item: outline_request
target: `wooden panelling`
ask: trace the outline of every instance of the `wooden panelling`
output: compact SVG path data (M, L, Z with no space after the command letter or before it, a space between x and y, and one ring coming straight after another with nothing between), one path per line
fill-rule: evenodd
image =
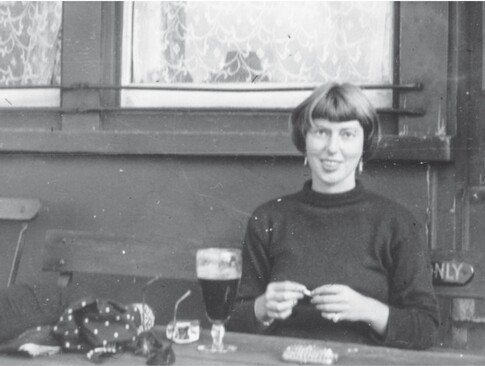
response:
M283 132L199 131L150 132L144 131L123 132L103 131L54 131L50 132L36 131L3 130L0 136L0 152L21 153L27 152L34 153L94 154L109 155L192 155L223 156L264 156L273 157L277 156L298 157L303 155L294 148L288 132ZM452 160L452 139L448 137L430 137L426 138L383 136L375 159L381 159L393 161L426 161L447 162Z
M399 74L401 83L407 83L411 81L418 81L424 84L424 90L418 93L401 93L400 100L400 106L408 108L423 108L426 112L424 117L399 117L399 135L424 136L437 136L446 135L447 121L447 93L449 26L449 6L447 2L400 2L401 35L400 44Z
M61 79L63 85L69 85L79 83L99 83L102 76L101 71L101 56L102 2L94 2L90 4L75 1L72 6L63 4L63 19L61 56L62 60ZM61 107L72 109L83 109L100 107L100 94L99 90L67 89L61 89ZM100 122L99 113L83 114L79 115L68 113L62 115L63 130L99 130Z
M184 242L174 246L176 239L167 243L155 243L139 238L112 234L61 230L48 230L46 237L46 243L43 253L43 271L70 272L79 272L97 274L104 274L127 275L146 277L154 277L160 275L162 278L196 280L195 267L195 255L197 247Z

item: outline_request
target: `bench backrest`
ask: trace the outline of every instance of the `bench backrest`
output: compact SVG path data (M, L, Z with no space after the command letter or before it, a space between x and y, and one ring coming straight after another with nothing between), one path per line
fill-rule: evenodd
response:
M196 250L195 246L181 244L180 241L169 244L165 243L154 243L139 238L103 233L99 233L65 230L48 230L46 236L46 242L43 252L43 271L57 271L62 275L60 285L66 285L73 273L77 272L140 276L141 277L153 277L159 275L164 278L196 280L195 262Z
M22 223L15 248L15 251L10 270L7 285L9 287L15 283L23 251L24 242L23 237L24 233L27 229L29 222L36 218L41 208L41 203L39 199L21 198L0 198L0 220L14 221L18 221Z
M30 221L36 217L41 207L40 200L36 199L22 198L0 198L0 220L6 220L23 221L27 222Z
M67 230L48 230L46 237L46 243L43 253L43 270L61 272L65 282L75 272L129 275L144 277L153 277L159 275L164 278L177 279L196 280L195 263L196 246L177 241L170 244L166 243L154 243L139 238L103 233L97 233ZM484 266L485 254L471 251L434 250L431 254L433 277L436 293L441 296L468 298L485 298L485 271ZM458 284L467 278L471 266L474 272L466 284Z
M200 292L197 282L195 268L196 244L186 244L180 240L169 243L156 243L137 238L110 234L63 230L49 230L46 236L46 243L43 250L43 270L59 272L59 285L67 286L76 272L84 273L146 277L155 277L159 275L165 283L154 292L160 292L151 301L157 311L157 321L162 324L171 320L173 303L184 293L187 288L191 289L193 294L185 312L186 317L199 319L203 324L206 320ZM473 321L477 318L469 312L476 299L485 299L485 284L484 265L485 255L473 252L463 252L439 250L430 252L433 271L433 280L436 292L446 302L453 297L453 309L449 316L452 329L460 332L453 332L453 340L449 343L458 347L466 346L466 342L456 338L455 334L467 337L467 330L460 326L463 321ZM469 276L469 266L473 267L473 276L466 284L458 285ZM123 287L123 294L127 293Z

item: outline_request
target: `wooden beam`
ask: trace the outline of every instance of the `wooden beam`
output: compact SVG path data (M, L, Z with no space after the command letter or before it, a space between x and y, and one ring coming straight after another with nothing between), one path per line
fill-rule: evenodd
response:
M42 131L3 130L0 136L0 152L16 153L81 154L112 155L196 155L219 156L275 156L298 157L302 155L293 146L288 133L276 132L208 131L69 131L54 131L50 132ZM428 138L384 136L375 159L397 161L448 162L452 161L452 137L432 137Z
M101 33L102 6L101 2L86 2L75 1L63 3L62 48L62 58L61 79L63 84L68 85L79 83L100 83L102 79L101 67L102 63L101 56L101 44L102 40ZM98 108L100 104L100 92L96 90L83 90L63 89L61 93L61 107L68 109L81 109ZM84 114L66 113L62 115L62 130L100 130L100 117L99 113Z
M195 256L197 248L187 245L181 238L168 245L134 237L122 236L112 234L62 230L49 230L46 235L46 242L43 252L43 270L60 272L61 277L78 272L82 273L128 275L144 277L153 277L159 275L166 279L179 279L196 280Z

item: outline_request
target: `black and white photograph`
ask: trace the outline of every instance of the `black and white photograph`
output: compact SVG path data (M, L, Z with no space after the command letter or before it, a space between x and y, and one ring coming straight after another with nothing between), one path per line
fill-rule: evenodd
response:
M0 1L0 338L0 366L81 365L225 366L376 365L485 366L485 1L235 1L136 1Z

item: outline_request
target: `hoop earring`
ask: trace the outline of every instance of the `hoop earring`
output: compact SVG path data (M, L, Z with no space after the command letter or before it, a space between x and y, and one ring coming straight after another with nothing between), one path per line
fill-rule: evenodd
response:
M308 161L307 156L305 156L303 165L306 166L308 165Z
M363 173L363 161L362 158L359 162L358 167L358 173L361 174Z

